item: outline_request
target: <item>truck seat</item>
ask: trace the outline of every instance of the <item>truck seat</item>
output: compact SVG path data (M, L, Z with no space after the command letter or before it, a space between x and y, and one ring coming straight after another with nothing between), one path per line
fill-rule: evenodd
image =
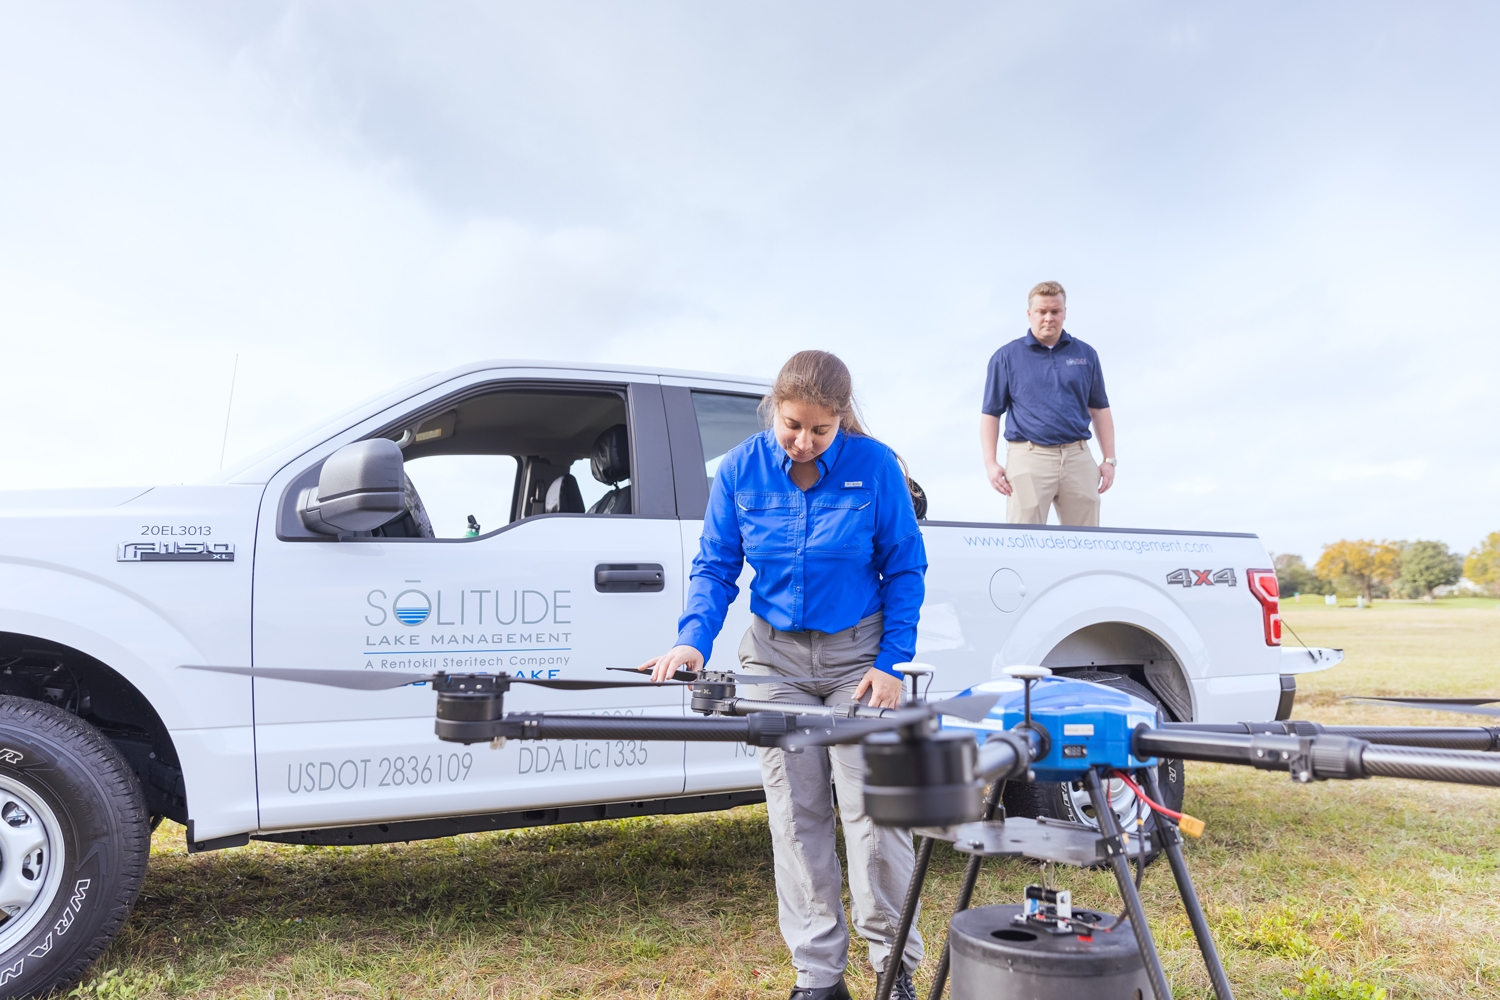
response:
M371 532L372 537L411 537L434 538L435 534L424 506L410 477L404 476L404 486L406 510L391 521Z
M570 474L564 474L553 479L546 488L543 513L584 513L585 509L580 489L575 478Z
M601 433L591 448L591 473L596 480L611 486L612 490L590 507L588 513L595 514L631 514L631 487L627 485L623 487L618 486L619 481L630 479L629 437L626 425L622 423L613 426Z

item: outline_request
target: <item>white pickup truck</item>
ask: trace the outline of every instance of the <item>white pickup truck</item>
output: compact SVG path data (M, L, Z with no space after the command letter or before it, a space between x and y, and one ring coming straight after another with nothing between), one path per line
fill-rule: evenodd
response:
M764 380L620 367L492 361L413 380L204 485L0 493L0 994L29 994L75 978L119 928L140 886L153 827L163 816L185 824L190 851L235 847L253 838L303 844L363 844L608 817L718 809L761 799L754 750L736 745L614 741L465 747L436 740L429 687L361 693L184 666L505 671L534 678L619 678L604 668L634 665L671 645L716 463L755 430ZM1229 722L1288 717L1299 671L1332 665L1336 651L1282 651L1275 574L1255 535L925 521L929 569L917 655L935 668L933 694L984 682L1014 663L1099 674L1150 693L1173 719ZM406 483L383 526L346 532L328 523L340 501L319 478L331 455L381 437L400 446ZM507 699L512 710L653 714L687 712L682 688L580 694L520 686ZM713 664L728 667L749 616L743 592L714 650ZM1033 808L1072 811L1069 789L1033 789Z

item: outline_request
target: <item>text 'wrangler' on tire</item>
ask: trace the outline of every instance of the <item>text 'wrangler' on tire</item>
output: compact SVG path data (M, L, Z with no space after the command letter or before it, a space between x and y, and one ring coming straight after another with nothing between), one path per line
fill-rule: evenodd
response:
M0 996L34 996L73 982L109 942L127 916L139 890L149 852L150 822L136 777L116 748L94 727L63 710L30 699L0 696Z

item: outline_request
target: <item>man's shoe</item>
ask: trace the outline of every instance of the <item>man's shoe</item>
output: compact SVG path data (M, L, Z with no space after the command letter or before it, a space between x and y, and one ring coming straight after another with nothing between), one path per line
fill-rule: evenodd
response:
M834 986L816 988L804 987L796 987L791 991L790 1000L851 1000L850 994L842 978Z
M893 985L890 995L891 1000L917 1000L917 995L910 970L903 966Z

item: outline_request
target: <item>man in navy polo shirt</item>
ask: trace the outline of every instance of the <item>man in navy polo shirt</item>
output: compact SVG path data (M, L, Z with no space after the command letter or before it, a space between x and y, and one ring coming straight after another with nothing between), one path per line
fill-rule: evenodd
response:
M1007 499L1006 521L1013 523L1045 524L1055 504L1061 525L1099 525L1100 495L1112 486L1116 467L1114 428L1098 356L1093 348L1065 332L1066 292L1056 281L1036 284L1028 296L1029 333L1001 347L990 359L980 426L982 453L991 485ZM1004 467L996 460L1001 415L1008 413L1005 431L1007 458ZM1088 445L1091 421L1098 436L1104 464L1096 464Z

